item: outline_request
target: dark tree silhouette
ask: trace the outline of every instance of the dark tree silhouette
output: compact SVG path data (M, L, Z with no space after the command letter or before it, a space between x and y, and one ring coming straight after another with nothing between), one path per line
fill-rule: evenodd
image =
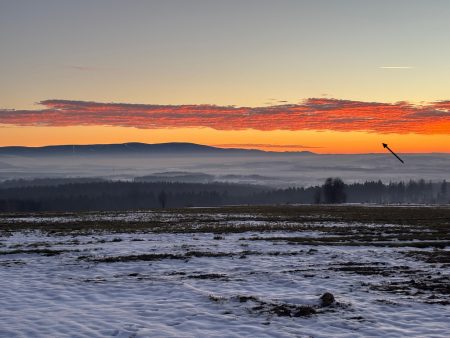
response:
M316 204L320 204L322 201L322 192L320 188L319 189L315 189L314 194L314 203Z
M339 178L327 178L323 186L322 187L324 199L325 203L331 203L329 204L340 203L344 203L346 200L345 185L343 181Z
M446 203L449 201L447 196L448 192L447 193L448 189L447 188L448 184L446 180L442 180L444 181L441 183L438 195L438 201L441 203Z
M416 181L384 183L380 181L355 182L350 184L345 184L339 179L330 178L321 186L294 187L279 189L261 186L214 182L206 183L161 182L81 181L58 179L21 180L0 182L0 212L75 211L89 211L138 210L150 208L172 207L177 208L192 206L213 206L246 204L254 205L294 203L340 203L344 202L359 203L436 203L445 204L450 202L450 188L447 181L432 182L420 180Z
M158 200L161 207L162 208L164 209L166 207L167 199L167 195L165 191L163 189L158 195Z
M442 185L441 183L441 188L440 190L442 195L445 196L447 195L447 184L446 180L443 180Z

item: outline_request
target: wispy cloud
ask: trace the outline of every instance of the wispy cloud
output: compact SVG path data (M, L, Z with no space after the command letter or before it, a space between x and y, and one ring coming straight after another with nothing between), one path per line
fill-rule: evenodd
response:
M97 67L88 66L78 65L66 65L65 68L78 71L85 72L89 72L101 70L101 68Z
M192 127L205 127L221 130L237 130L252 129L264 131L275 130L321 130L346 131L363 131L377 133L395 133L450 134L450 101L441 101L418 105L414 105L407 102L387 103L343 100L324 98L310 98L298 104L273 105L260 107L245 107L206 105L169 105L106 103L64 100L46 100L39 103L46 108L39 110L12 110L0 109L0 124L7 125L32 126L94 126L98 125L142 128L146 129Z
M383 69L412 69L415 67L409 66L381 66L378 68Z
M272 144L250 143L252 144L246 143L234 143L230 144L214 144L214 146L228 148L236 147L247 148L263 148L284 149L315 149L322 148L324 147L311 146L287 144L286 145Z

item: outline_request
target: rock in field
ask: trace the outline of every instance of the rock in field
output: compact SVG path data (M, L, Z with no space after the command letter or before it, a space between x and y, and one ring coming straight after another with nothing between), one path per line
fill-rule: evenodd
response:
M329 292L325 292L320 298L322 307L326 307L332 305L335 301L334 295Z

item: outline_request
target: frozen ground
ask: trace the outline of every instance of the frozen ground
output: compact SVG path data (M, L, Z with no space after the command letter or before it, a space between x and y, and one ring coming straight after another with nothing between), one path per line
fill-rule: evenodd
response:
M304 219L296 217L295 212L286 217L249 210L199 210L186 212L68 215L13 215L0 216L1 235L0 242L0 337L335 337L448 337L450 333L450 272L448 224L444 221L429 228L421 224L403 225L338 221L326 213L317 220L307 214ZM336 301L329 306L319 299L326 291L333 294ZM102 222L111 221L132 223L122 229L113 224L110 228ZM92 222L86 227L76 227L77 222ZM70 224L58 229L54 224Z

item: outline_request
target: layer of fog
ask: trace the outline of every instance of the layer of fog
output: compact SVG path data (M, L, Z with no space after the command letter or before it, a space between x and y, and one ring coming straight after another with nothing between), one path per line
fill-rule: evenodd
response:
M235 156L167 155L135 156L118 155L80 156L75 155L43 157L0 156L0 180L58 177L98 177L115 180L131 180L137 177L146 176L148 180L165 180L199 182L220 181L269 185L277 187L296 186L305 186L321 184L326 177L340 177L347 183L371 180L381 180L386 183L390 181L404 181L421 179L437 181L450 178L450 154L418 154L402 155L405 165L389 154L339 155L317 155L313 154L285 155Z

